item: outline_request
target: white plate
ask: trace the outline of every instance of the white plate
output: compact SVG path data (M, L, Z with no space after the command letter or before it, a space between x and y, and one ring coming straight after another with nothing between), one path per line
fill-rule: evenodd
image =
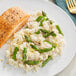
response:
M0 50L0 59L3 59L3 62L0 62L0 76L25 76L23 75L28 76L50 76L55 75L64 69L70 62L75 54L76 50L76 39L75 41L76 37L76 33L74 27L75 26L73 22L67 14L61 9L52 3L39 0L38 1L36 0L9 0L5 1L1 1L0 4L0 14L3 12L7 9L13 6L18 6L20 7L29 13L30 12L33 10L41 9L42 11L42 9L47 12L48 16L49 17L56 20L57 22L60 26L64 34L65 39L66 41L66 45L63 51L61 56L58 57L54 60L49 62L45 67L40 69L39 71L34 73L35 72L31 72L27 73L26 72L21 69L18 69L6 64L7 60L7 58L5 56L5 52L7 48L7 45L4 45ZM22 73L24 72L24 74ZM7 68L4 68L5 67Z

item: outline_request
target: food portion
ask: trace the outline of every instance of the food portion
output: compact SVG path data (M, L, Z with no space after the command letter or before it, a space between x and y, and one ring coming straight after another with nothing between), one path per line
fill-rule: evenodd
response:
M39 11L34 14L31 14L31 15L28 21L22 29L16 33L14 35L9 41L9 45L10 45L8 50L7 51L7 55L9 64L14 66L22 68L27 71L32 71L30 70L37 71L40 67L44 67L49 61L53 59L58 55L60 55L64 45L64 36L59 26L60 25L57 25L54 21L49 19L44 11Z
M27 13L18 7L14 7L10 8L6 11L0 16L0 48L10 37L22 27L23 27L26 22L27 22L29 17L30 17Z

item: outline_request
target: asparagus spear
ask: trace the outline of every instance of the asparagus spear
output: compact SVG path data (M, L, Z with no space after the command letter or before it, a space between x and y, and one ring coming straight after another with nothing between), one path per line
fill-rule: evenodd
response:
M43 29L39 29L36 33L36 34L40 34L40 31L44 33L50 33L50 31Z
M57 24L56 27L59 33L63 35L64 37L64 35L61 30L59 26Z
M56 44L50 42L46 40L43 41L46 42L47 42L52 45L52 47L56 48Z
M48 56L48 60L47 58L42 64L42 68L43 67L53 58L50 56Z
M54 48L52 47L50 48L39 49L38 51L41 53L47 52L52 50Z
M46 14L43 10L42 12L42 15L45 16L46 16Z
M31 47L41 53L47 52L52 50L53 48L54 47L48 48L40 49L36 47L38 46L34 45L31 44Z
M25 62L26 58L27 48L24 48L23 53L23 62Z
M40 61L36 61L29 60L25 61L26 64L31 65L35 65L40 63Z
M40 28L37 32L34 33L39 34L40 34Z
M45 37L45 38L51 35L55 37L56 37L56 35L52 30L52 32L44 34L43 37Z
M49 19L50 24L52 24L54 23L50 20Z
M18 47L15 47L13 54L12 59L16 60L16 56L18 49Z
M40 26L44 26L42 25L44 21L46 21L45 17L43 17L39 25Z
M56 34L52 31L51 33L50 31L50 35L55 36L56 38Z
M50 33L50 31L44 29L40 29L41 32L46 33Z
M38 50L37 46L32 44L29 45L33 48L33 49Z
M25 38L27 42L32 42L31 38L30 40L25 34Z
M38 22L42 20L43 16L38 16L36 20Z

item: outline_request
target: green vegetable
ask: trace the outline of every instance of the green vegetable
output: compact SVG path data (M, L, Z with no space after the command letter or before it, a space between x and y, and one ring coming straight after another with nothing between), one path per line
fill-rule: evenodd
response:
M40 63L40 61L36 61L29 60L25 61L26 64L31 65L35 65Z
M43 41L46 42L47 42L52 45L52 47L56 48L56 44L50 42L46 40Z
M64 37L64 35L61 30L59 26L57 24L56 27L59 33L63 35Z
M52 32L44 34L43 37L45 37L45 38L51 35L55 37L56 37L56 35L52 30Z
M33 48L33 49L38 50L37 46L32 44L29 45Z
M50 24L52 24L54 23L50 20L49 19Z
M50 35L55 36L56 38L56 34L52 31L51 33L50 31Z
M41 32L46 33L50 33L50 31L44 29L40 29Z
M54 47L48 48L40 49L36 47L38 46L31 44L30 46L34 49L41 53L47 52L52 50L53 48Z
M30 40L25 34L25 38L27 42L32 42L31 38Z
M44 34L43 37L45 37L45 38L51 35L48 33Z
M42 25L44 21L46 21L45 17L43 17L39 25L40 26L44 26Z
M15 47L13 54L12 59L16 60L16 56L18 49L18 47Z
M26 58L27 48L24 48L23 53L23 62L25 62Z
M50 19L48 18L47 16L46 21Z
M42 15L45 16L46 16L46 14L43 10L42 12Z
M47 30L43 29L39 29L36 33L35 31L36 34L40 34L40 31L44 33L46 33L42 36L46 38L47 37L51 35L55 37L56 37L56 35L53 31L51 32Z
M36 32L34 33L39 34L40 34L40 31L44 33L50 33L50 31L44 29L40 29Z
M40 22L39 26L42 26L42 23L44 22Z
M42 64L42 68L43 67L52 59L52 56L48 56L48 60L47 58Z
M38 23L41 19L42 21L43 16L38 16L36 20Z
M40 34L40 28L37 32L34 33L39 34Z
M52 50L54 48L52 47L50 48L39 49L38 51L41 53L47 52Z

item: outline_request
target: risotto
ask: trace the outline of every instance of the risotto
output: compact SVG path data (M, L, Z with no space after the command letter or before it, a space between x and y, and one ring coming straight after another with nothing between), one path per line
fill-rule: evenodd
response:
M22 68L26 71L32 71L30 70L36 71L41 67L43 67L51 60L58 55L60 55L64 45L64 36L59 26L60 25L58 25L53 21L49 19L44 11L40 11L36 12L37 13L31 15L28 21L22 29L16 33L14 35L9 41L10 45L9 43L9 49L7 50L7 54L5 55L9 58L8 59L9 64L14 66Z

